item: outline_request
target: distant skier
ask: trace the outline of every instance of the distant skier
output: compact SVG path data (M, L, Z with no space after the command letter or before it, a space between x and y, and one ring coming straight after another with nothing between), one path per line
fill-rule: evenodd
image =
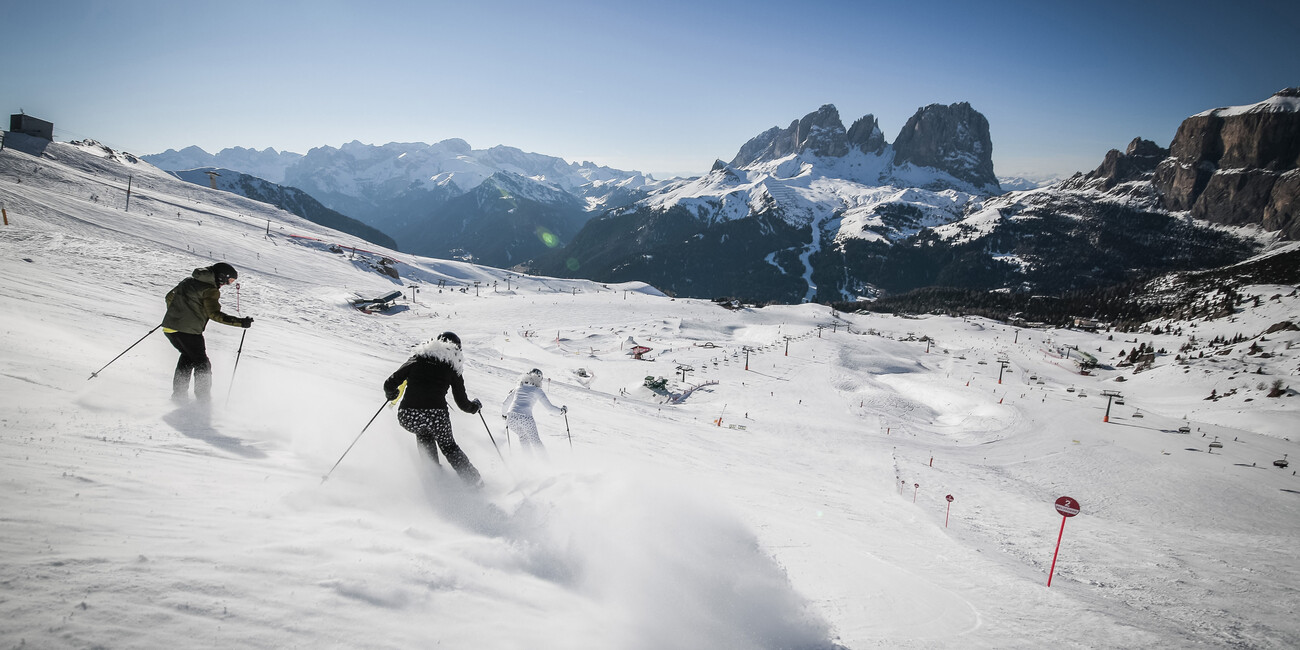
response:
M540 439L536 423L532 413L534 405L541 404L552 412L562 414L567 413L567 406L556 407L549 400L541 388L543 373L535 368L520 377L518 386L507 395L502 406L502 415L506 420L507 428L518 436L522 447L529 452L544 455L545 451Z
M195 269L190 277L183 280L166 295L166 312L162 322L164 334L180 354L173 378L172 401L182 401L188 397L191 375L193 379L195 398L202 403L209 403L211 390L211 365L207 353L203 334L209 320L236 327L249 328L254 320L250 317L235 317L221 311L219 289L234 282L239 275L230 264L219 262L208 267Z
M460 338L452 332L444 332L436 338L423 342L414 348L412 357L386 380L383 387L389 401L402 398L398 411L398 420L402 427L415 434L420 447L434 463L438 464L439 448L464 482L476 487L482 484L480 474L454 439L446 396L449 387L458 407L468 414L478 413L482 407L480 400L468 400L462 373L463 358Z

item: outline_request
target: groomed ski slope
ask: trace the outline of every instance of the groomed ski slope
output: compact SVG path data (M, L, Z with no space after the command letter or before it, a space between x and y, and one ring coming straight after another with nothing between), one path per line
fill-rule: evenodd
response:
M1293 331L1266 335L1267 360L1239 351L1179 367L1172 360L1183 336L1013 329L987 320L849 315L812 305L729 311L707 302L669 299L648 287L524 277L494 269L393 253L400 282L374 271L375 255L330 252L327 243L378 251L374 246L235 196L177 182L144 165L123 164L92 148L57 144L38 157L10 148L0 151L0 200L11 222L0 233L0 640L4 647L284 647L646 649L734 648L1297 647L1299 478L1271 463L1296 451L1296 397L1267 398L1258 383L1294 382L1300 339ZM469 396L480 398L503 462L478 417L453 411L455 435L488 482L482 493L466 493L452 473L429 466L386 406L359 441L357 435L384 402L380 385L418 342L449 329L463 338ZM176 352L155 332L92 380L88 376L159 323L165 292L193 269L220 259L241 270L237 312L257 319L246 332L212 323L206 335L216 381L211 415L167 400ZM507 439L497 408L521 372L542 368L551 401L569 406L568 418L536 414L549 459L529 460ZM1197 323L1196 337L1255 335L1281 320L1300 321L1294 287L1259 287L1261 307L1246 306L1234 320ZM1107 363L1135 339L1171 350L1150 370L1078 374L1061 346L1077 346ZM353 293L374 297L398 287L407 295L389 314L363 314L346 305ZM1051 503L1064 494L1079 500L1083 513L1067 521L1052 587L1045 582L1062 519ZM678 405L644 387L646 376L668 378L668 393L688 396ZM1104 424L1104 388L1126 396ZM630 358L632 343L652 348L645 362ZM356 444L326 482L321 478L355 439ZM128 172L134 191L129 214L122 200ZM227 288L222 305L236 312L235 293ZM1000 354L1010 364L998 384Z

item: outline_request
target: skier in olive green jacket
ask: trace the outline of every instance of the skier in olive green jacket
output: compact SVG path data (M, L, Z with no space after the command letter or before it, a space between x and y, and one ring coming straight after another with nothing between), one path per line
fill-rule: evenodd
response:
M249 328L254 320L250 317L235 317L221 311L220 288L232 284L239 275L232 266L224 262L219 262L209 267L195 269L191 277L183 280L166 295L167 310L162 322L164 334L180 354L173 380L172 400L181 401L188 397L191 374L193 375L195 397L202 402L210 401L211 385L211 364L207 355L203 333L209 320L232 326Z

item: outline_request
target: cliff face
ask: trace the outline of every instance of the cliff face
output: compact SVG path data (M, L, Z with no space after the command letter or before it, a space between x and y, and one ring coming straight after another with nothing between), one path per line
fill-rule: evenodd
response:
M893 146L896 152L895 163L907 163L943 170L957 178L969 182L978 187L999 188L993 168L991 136L987 119L966 102L949 105L933 104L920 109L905 124Z
M1288 88L1260 103L1249 106L1216 109L1190 117L1181 124L1170 148L1170 156L1155 169L1153 180L1170 210L1190 210L1194 217L1230 225L1258 224L1269 230L1277 230L1287 239L1300 239L1300 88Z

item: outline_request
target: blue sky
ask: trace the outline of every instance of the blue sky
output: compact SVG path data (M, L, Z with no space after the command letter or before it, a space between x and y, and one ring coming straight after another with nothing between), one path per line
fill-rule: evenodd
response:
M25 113L55 122L57 140L89 138L142 155L195 144L211 152L234 146L297 151L346 143L433 142L456 137L479 149L497 145L660 174L706 171L716 158L730 160L745 141L772 126L782 127L827 103L836 105L846 126L867 113L876 115L889 142L919 106L967 101L990 120L997 174L1066 173L1095 168L1106 152L1140 136L1167 146L1183 118L1210 108L1255 103L1284 87L1300 85L1300 2L819 2L714 1L621 2L482 0L476 2L176 1L0 1L7 62L0 78L0 111Z

